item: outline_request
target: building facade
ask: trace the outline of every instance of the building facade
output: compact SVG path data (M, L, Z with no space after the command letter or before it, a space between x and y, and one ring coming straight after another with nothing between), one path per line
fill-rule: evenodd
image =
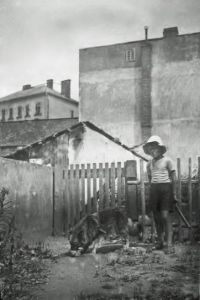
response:
M119 44L90 48L80 50L80 122L89 120L106 131L113 136L118 138L129 147L142 143L152 134L160 135L168 148L168 152L174 159L178 157L185 159L189 157L195 158L199 155L200 139L200 94L199 90L200 82L200 33L179 35L177 27L164 29L162 38L148 39L147 34L145 40Z
M46 85L31 87L31 85L24 85L22 91L20 91L2 98L0 98L0 122L6 122L30 120L39 119L50 119L67 118L71 118L78 117L79 103L71 98L70 93L70 88L71 80L65 80L61 82L61 94L53 89L53 79L47 80Z

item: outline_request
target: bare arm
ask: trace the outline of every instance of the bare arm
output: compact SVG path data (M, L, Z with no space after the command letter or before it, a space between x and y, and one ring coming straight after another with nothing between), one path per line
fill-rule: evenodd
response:
M171 171L170 175L172 182L173 196L174 200L177 201L176 190L176 172L175 171Z
M148 175L148 179L151 184L151 177L152 176Z

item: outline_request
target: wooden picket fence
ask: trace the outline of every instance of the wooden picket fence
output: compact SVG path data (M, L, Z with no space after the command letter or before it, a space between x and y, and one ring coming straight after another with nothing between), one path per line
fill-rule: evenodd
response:
M84 165L70 165L65 178L65 185L63 193L63 216L64 220L63 225L63 231L66 235L69 229L74 226L77 222L87 214L94 213L108 207L113 207L117 205L126 205L130 217L135 219L141 214L142 216L144 233L146 228L145 219L145 214L151 215L148 210L149 185L145 171L144 161L140 160L140 181L138 178L136 169L136 161L129 161L124 164L120 162L111 164L107 163L97 165L96 163ZM182 178L181 173L181 161L177 158L177 187L178 205L182 210L183 204L183 190L186 191L187 205L184 204L186 208L186 217L192 226L189 230L189 235L191 242L193 238L193 227L199 226L200 206L200 158L198 158L197 173L195 177L192 176L192 161L190 157L188 161L188 173L187 178ZM174 217L175 223L178 229L178 236L180 242L183 238L183 230L185 225L177 213ZM152 235L155 230L154 222L153 221L151 227ZM194 186L196 192L194 194ZM194 215L196 218L194 222Z
M82 218L87 214L94 213L105 208L110 206L113 207L117 204L118 205L122 205L122 195L123 185L124 169L119 161L116 167L114 162L110 166L107 162L104 167L101 162L98 167L94 162L92 169L90 164L84 165L83 163L81 166L77 165L70 165L68 173L68 196L70 200L70 206L67 211L68 211L68 218L69 226L72 227Z

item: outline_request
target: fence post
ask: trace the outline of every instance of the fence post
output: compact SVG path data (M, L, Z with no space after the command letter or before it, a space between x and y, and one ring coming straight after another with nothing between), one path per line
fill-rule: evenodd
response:
M200 217L200 157L198 157L198 214ZM200 221L198 218L198 223L199 221L198 225L200 226Z
M111 207L114 207L115 205L115 163L111 163Z
M133 221L138 220L138 212L137 193L137 189L136 185L133 185L133 181L137 179L137 174L136 161L132 160L128 160L130 161L126 161L124 168L125 178L125 206L129 216Z
M121 206L122 200L122 173L121 166L121 162L118 162L117 165L117 203L120 207Z
M81 164L81 216L79 217L83 218L84 217L86 212L85 211L85 165L83 164Z
M79 165L76 165L75 170L75 187L74 185L75 189L75 210L76 212L75 217L76 223L79 222L80 218L80 192L79 188L80 190L79 177Z
M177 171L178 179L177 177L178 181L178 202L180 209L182 205L182 194L181 177L181 165L180 158L178 158L177 161ZM178 222L178 238L179 242L182 242L182 223L181 223L182 221L180 216L179 215Z
M53 210L52 213L52 236L55 236L55 171L53 167L52 176L52 203L53 201L52 210Z
M104 196L103 187L103 164L101 163L99 163L99 211L102 211L104 207L103 206L103 200Z
M92 212L95 213L97 212L97 174L96 163L93 163L93 193Z
M142 226L143 230L142 241L144 241L145 235L145 217L146 213L145 200L145 191L144 174L144 165L142 160L140 160L140 170L141 186L141 199L142 215Z
M189 170L188 179L188 187L189 203L189 222L191 227L190 228L189 233L190 240L191 244L193 240L192 227L192 184L191 180L192 166L192 161L190 157L189 159L189 168L188 172Z

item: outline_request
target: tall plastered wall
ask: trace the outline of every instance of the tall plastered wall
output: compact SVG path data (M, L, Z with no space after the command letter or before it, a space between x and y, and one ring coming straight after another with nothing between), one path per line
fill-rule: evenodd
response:
M139 116L140 112L141 80L141 70L140 66L141 50L139 44L131 43L123 44L94 48L80 50L80 121L90 121L100 127L111 135L120 139L125 144L131 146L138 142L139 142L141 133ZM136 60L131 62L125 61L125 51L134 49Z
M178 35L170 32L165 37L148 41L151 51L147 62L143 59L142 52L145 48L145 41L136 42L84 49L80 50L80 121L90 121L103 129L113 136L119 138L122 142L128 146L140 144L148 134L156 134L161 136L169 148L168 154L175 159L180 157L185 165L185 170L188 162L188 158L192 157L194 162L199 155L200 133L199 119L200 115L200 95L199 91L200 81L200 33ZM135 48L136 59L132 62L125 61L125 51ZM151 123L151 129L149 130L145 118ZM148 62L148 70L145 70ZM148 115L147 109L151 110ZM146 106L144 110L144 103Z
M184 171L187 172L188 162L190 156L193 160L193 164L197 163L197 158L200 154L200 94L199 90L200 84L200 34L193 34L163 39L153 44L152 63L152 89L151 93L152 109L152 133L161 136L169 148L168 154L175 159L180 157Z

